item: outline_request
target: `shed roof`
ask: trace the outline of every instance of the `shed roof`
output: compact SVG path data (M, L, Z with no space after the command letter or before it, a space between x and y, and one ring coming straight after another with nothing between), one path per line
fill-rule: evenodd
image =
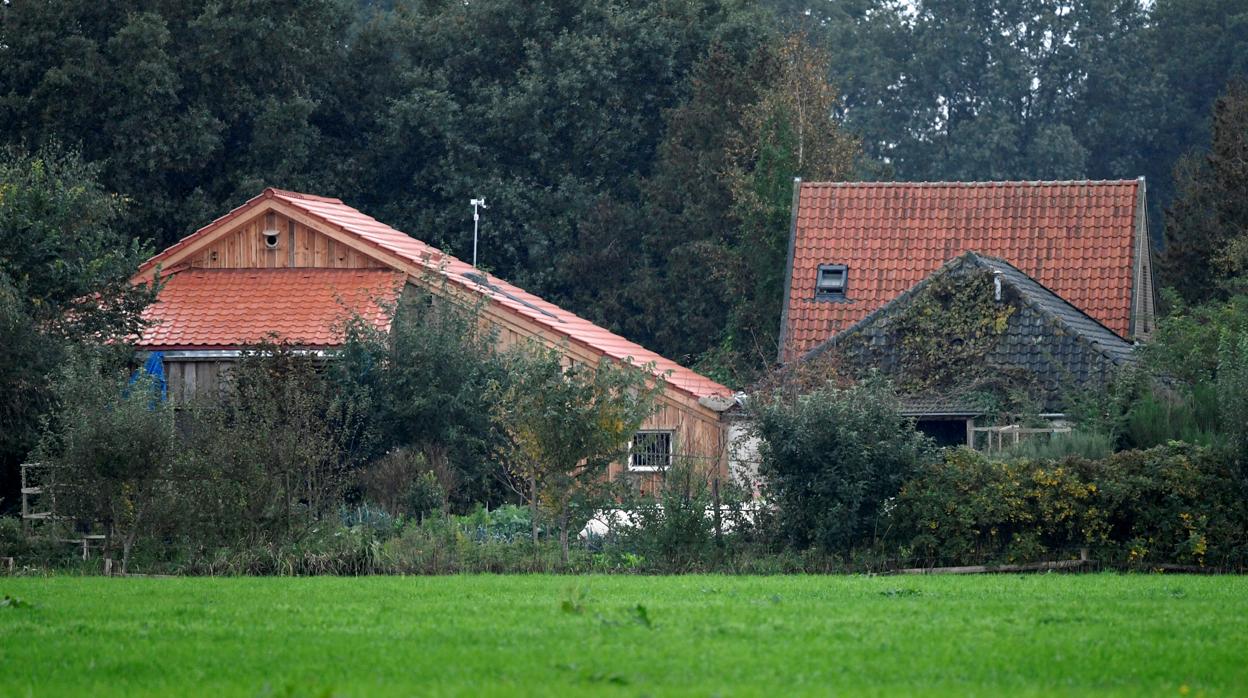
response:
M150 323L136 343L140 348L154 350L235 349L270 341L281 341L305 348L322 348L342 344L341 323L356 314L380 330L389 329L390 317L385 308L394 306L406 281L406 274L389 270L295 268L291 269L187 269L168 277L156 301L145 310L143 318Z
M797 195L782 333L782 359L794 358L865 317L920 281L947 261L969 250L1002 258L1123 338L1131 332L1133 292L1137 283L1134 259L1142 180L1120 181L908 183L800 183ZM814 292L819 264L844 264L849 268L845 299L817 300Z

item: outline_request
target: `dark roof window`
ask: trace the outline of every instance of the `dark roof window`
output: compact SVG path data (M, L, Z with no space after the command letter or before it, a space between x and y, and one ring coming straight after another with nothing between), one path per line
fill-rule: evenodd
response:
M848 270L846 265L840 264L824 264L818 266L816 285L816 299L844 299L846 294Z

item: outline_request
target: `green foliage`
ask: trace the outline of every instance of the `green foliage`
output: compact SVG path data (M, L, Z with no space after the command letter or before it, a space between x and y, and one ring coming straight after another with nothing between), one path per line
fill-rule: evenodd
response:
M29 553L30 545L22 529L22 520L17 517L4 516L0 518L0 557L11 557L15 558L24 557Z
M101 187L98 167L87 164L77 153L53 144L31 154L15 147L0 147L0 396L0 492L16 491L16 483L5 483L38 440L39 422L54 404L53 376L74 343L89 343L125 356L125 340L138 326L140 312L152 296L150 287L129 285L128 278L149 248L121 231L122 201Z
M733 199L732 212L737 220L734 260L737 269L728 289L745 302L737 302L729 314L725 339L736 354L734 370L738 379L751 377L753 369L770 364L778 352L778 331L786 274L788 239L795 176L816 181L848 179L855 173L861 147L857 139L842 130L833 115L840 102L836 91L827 81L830 60L826 52L809 44L804 36L789 36L775 49L769 86L761 90L758 100L744 109L741 129L728 147L732 158L725 176Z
M1177 196L1166 212L1166 244L1161 271L1166 284L1173 287L1186 302L1195 303L1224 298L1231 292L1248 291L1248 203L1248 140L1248 83L1242 78L1230 83L1214 105L1211 142L1207 154L1189 154L1176 166Z
M714 568L724 549L715 538L714 501L707 474L692 464L678 462L666 471L656 497L643 495L622 503L620 510L626 513L629 525L620 530L618 546L646 561L648 567L659 567L668 572L687 572ZM721 528L740 529L742 521L730 511L721 513ZM735 498L732 489L725 483L723 493L730 504Z
M1174 439L1205 445L1220 445L1235 440L1242 431L1242 406L1238 398L1243 362L1239 345L1248 332L1248 295L1235 295L1225 300L1190 306L1171 293L1172 309L1159 320L1156 331L1150 342L1141 348L1141 366L1139 370L1122 376L1114 390L1122 394L1106 411L1120 414L1114 426L1120 434L1119 442L1129 447L1148 448Z
M265 346L248 352L231 370L222 396L204 396L184 412L182 431L185 448L178 462L185 470L174 497L200 520L178 531L191 541L214 545L247 542L298 540L319 520L337 510L349 481L348 473L362 458L356 448L366 415L350 395L341 395L316 367L316 359L282 346Z
M1219 361L1216 391L1223 430L1233 453L1248 475L1248 330L1237 334L1227 333L1223 335L1218 352Z
M1129 406L1125 415L1122 441L1131 448L1150 448L1174 441L1181 441L1206 446L1216 445L1221 439L1221 405L1218 400L1216 386L1208 383L1198 383L1191 386L1178 386L1170 389L1163 385L1148 386Z
M934 389L963 388L984 382L1000 373L1002 369L990 365L986 359L1007 328L1010 318L1018 310L1014 302L995 300L993 275L984 270L965 274L948 273L931 279L927 285L909 298L904 310L888 326L889 344L899 348L895 366L890 367L890 376L904 393L920 393ZM843 352L869 362L873 351L862 335L855 335L844 344Z
M997 560L1032 561L1072 554L1077 548L1086 548L1101 562L1140 566L1168 563L1225 566L1242 565L1248 552L1248 522L1242 511L1243 484L1218 452L1176 443L1144 451L1125 451L1097 461L1072 456L1062 460L995 460L965 449L947 453L943 463L926 463L903 488L894 511L896 540L916 557L938 564L975 564Z
M510 438L509 459L511 469L520 481L528 485L528 495L535 506L539 502L557 524L566 562L570 518L573 508L595 509L604 498L597 490L603 486L608 465L626 456L629 440L656 408L664 384L653 379L648 370L626 363L618 363L604 357L596 367L573 362L565 367L563 353L534 344L514 346L505 357L509 376L507 384L499 387L495 414Z
M857 547L869 547L885 530L884 514L890 498L894 497L907 477L930 457L931 445L914 427L912 421L900 415L890 384L875 377L847 389L828 386L792 400L767 402L759 407L757 431L762 440L760 473L769 502L775 507L780 541L801 550L813 546L830 553L847 553Z
M1107 434L1082 428L1076 428L1070 432L1060 432L1049 435L1037 434L1023 440L1016 446L1012 446L1003 452L1000 457L1010 460L1059 460L1072 456L1090 459L1106 458L1114 452L1114 440Z
M409 287L396 310L389 332L381 332L359 319L348 324L346 344L328 368L339 389L366 410L369 430L363 451L371 459L400 448L421 454L450 504L458 511L469 511L475 503L497 503L507 496L498 489L497 454L503 448L504 436L494 417L491 398L494 387L507 381L504 364L494 349L495 335L485 330L479 307L442 299L450 295L444 287L438 299L429 291Z
M83 355L68 363L57 378L58 409L38 448L37 458L54 469L58 514L88 526L101 525L110 545L120 545L123 572L136 539L159 530L175 517L179 504L172 487L177 446L173 409L160 399L159 390L146 375L127 387L125 375L91 355Z

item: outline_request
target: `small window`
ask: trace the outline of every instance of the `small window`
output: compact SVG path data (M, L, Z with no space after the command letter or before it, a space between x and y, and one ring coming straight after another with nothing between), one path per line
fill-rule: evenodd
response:
M847 282L847 266L826 264L818 267L816 286L816 298L833 299L845 297Z
M629 462L629 469L633 471L656 471L670 468L672 463L672 454L673 432L669 431L648 430L637 432L630 445Z

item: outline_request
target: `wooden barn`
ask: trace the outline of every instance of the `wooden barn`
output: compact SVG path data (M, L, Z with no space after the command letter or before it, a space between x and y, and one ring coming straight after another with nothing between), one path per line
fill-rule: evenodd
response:
M310 351L331 350L342 343L341 321L356 313L385 331L390 320L387 311L407 289L421 287L440 295L454 294L483 301L482 313L503 346L532 339L563 352L569 362L596 363L603 358L653 365L656 378L666 382L658 412L645 423L626 462L612 465L610 476L633 471L644 481L679 458L694 459L725 478L728 474L725 413L737 404L731 390L718 383L382 223L335 199L270 188L143 263L133 280L142 281L159 274L165 283L156 302L146 311L150 326L138 340L140 350L162 353L173 399L218 385L223 374L247 347L276 340Z

